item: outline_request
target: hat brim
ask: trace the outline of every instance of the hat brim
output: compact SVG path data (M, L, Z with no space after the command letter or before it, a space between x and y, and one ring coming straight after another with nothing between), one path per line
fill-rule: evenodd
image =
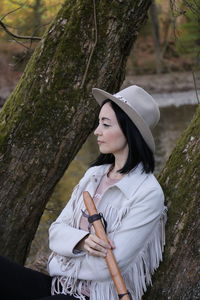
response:
M109 99L111 100L119 106L129 117L136 126L140 132L143 138L149 147L152 151L153 152L155 152L155 144L153 136L150 129L149 128L146 124L143 118L131 107L113 95L103 90L96 88L92 88L92 93L94 97L100 106L101 106L104 100Z

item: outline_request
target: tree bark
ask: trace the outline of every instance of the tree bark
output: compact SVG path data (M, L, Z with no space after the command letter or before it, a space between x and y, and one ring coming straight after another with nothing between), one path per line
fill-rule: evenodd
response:
M43 211L54 187L94 127L97 119L98 107L91 94L92 87L98 87L113 93L119 90L124 78L126 61L137 35L147 16L147 11L151 2L145 0L109 1L103 0L99 1L67 0L45 34L30 60L17 86L3 107L0 116L0 173L0 184L1 188L0 199L0 254L7 256L20 263L24 263Z
M166 230L166 245L163 262L156 273L153 279L153 285L144 297L144 300L152 299L156 300L165 299L181 300L198 299L200 298L199 270L200 254L199 250L200 246L199 235L200 221L199 215L200 199L200 171L199 167L200 163L200 105L190 125L181 136L176 146L163 170L158 178L164 190L166 198L166 202L168 207L168 218Z

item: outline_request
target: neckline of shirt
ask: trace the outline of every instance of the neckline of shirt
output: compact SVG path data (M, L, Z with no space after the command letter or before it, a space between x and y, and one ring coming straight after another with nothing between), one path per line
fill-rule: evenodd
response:
M115 179L108 177L108 173L107 173L104 175L107 182L113 182L111 183L117 182L123 178L117 179Z

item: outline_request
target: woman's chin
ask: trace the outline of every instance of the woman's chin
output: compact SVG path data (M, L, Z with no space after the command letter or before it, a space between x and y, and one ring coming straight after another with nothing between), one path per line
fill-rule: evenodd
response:
M100 150L100 153L103 154L112 154L108 151L106 151Z
M100 153L105 154L109 154L112 152L108 150L110 149L105 149L107 148L102 146L104 145L99 145L99 149Z
M104 154L108 154L109 152L104 149L103 150L100 146L99 149L100 153Z

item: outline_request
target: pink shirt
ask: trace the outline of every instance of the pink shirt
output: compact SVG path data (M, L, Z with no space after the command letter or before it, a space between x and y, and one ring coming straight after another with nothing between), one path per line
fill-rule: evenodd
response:
M121 179L112 179L107 176L107 174L105 174L102 178L99 185L96 190L95 194L93 198L94 202L97 207L104 193L108 188L109 187ZM89 223L88 222L87 217L82 216L80 222L80 229L87 231L88 231L88 227ZM89 287L84 289L83 288L82 293L85 295L89 297L90 296L90 292ZM85 210L86 214L88 214L87 210Z

